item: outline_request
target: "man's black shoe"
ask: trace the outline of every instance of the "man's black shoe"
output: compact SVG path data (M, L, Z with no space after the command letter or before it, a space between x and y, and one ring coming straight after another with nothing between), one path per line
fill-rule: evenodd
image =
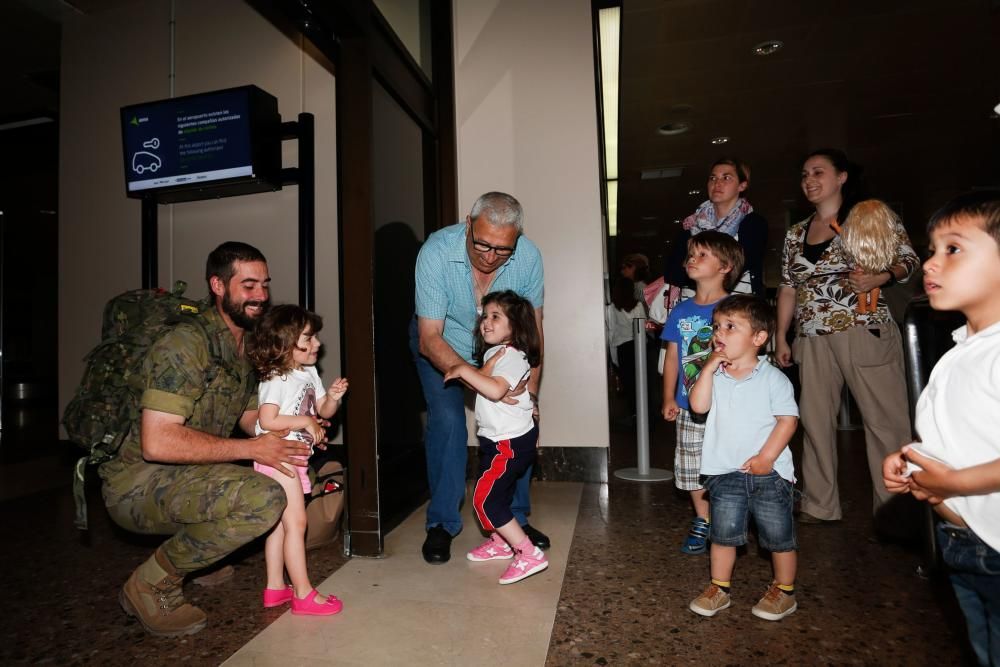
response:
M427 531L427 536L423 545L422 550L423 557L426 562L430 564L441 564L447 562L450 558L450 548L453 537L442 526L434 526Z
M548 549L551 545L549 537L533 527L529 524L525 524L521 527L527 536L534 545L543 550Z

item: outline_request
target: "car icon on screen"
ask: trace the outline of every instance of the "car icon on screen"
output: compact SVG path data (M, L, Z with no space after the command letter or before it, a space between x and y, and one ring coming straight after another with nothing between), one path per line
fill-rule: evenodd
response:
M141 174L146 171L155 172L159 169L162 164L162 160L155 154L145 151L139 151L134 154L132 162L132 168L136 173Z

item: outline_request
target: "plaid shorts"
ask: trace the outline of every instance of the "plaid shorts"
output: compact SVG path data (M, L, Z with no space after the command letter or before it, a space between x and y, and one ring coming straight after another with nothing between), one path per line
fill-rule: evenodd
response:
M688 491L699 490L703 488L699 481L705 427L704 423L696 423L692 420L690 411L681 408L676 420L677 445L675 451L674 466L675 484L678 489Z

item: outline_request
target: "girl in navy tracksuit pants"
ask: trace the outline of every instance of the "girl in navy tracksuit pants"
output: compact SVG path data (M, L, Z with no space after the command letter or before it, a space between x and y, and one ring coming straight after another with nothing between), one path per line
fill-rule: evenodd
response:
M475 487L473 502L478 519L490 536L485 542L468 553L467 558L472 561L513 560L499 580L499 584L512 584L548 568L546 555L532 543L514 517L510 509L516 481L535 461L539 428L534 419L534 402L522 383L539 363L541 344L533 307L529 301L508 290L484 296L476 346L484 365L478 369L464 362L458 364L445 373L445 382L458 378L477 391L475 409L480 447L480 475Z

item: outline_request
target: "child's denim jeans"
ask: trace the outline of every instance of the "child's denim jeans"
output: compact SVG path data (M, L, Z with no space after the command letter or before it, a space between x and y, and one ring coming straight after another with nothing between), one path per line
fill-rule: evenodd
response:
M990 547L970 530L942 522L938 525L937 534L943 560L950 569L950 578L958 601L965 615L970 642L980 665L1000 665L1000 552Z

